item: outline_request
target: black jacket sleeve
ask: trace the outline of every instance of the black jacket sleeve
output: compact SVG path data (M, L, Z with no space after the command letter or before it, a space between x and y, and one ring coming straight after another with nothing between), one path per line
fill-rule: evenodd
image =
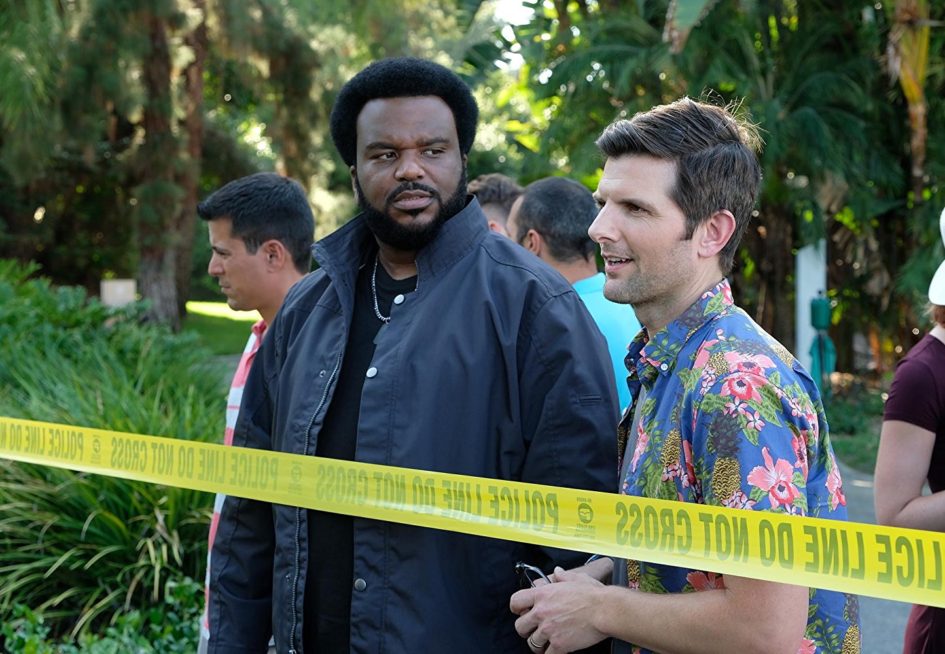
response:
M616 426L619 411L613 370L604 338L578 296L570 292L550 298L537 313L530 327L530 336L521 375L523 430L529 444L522 481L606 492L617 491ZM556 564L566 568L582 564L589 554L545 548L538 552L535 564L548 571Z
M214 654L262 653L266 651L272 632L272 583L274 544L275 540L272 507L270 503L228 496L222 510L211 558L209 619L210 625L209 653ZM234 434L233 445L261 449L271 449L272 408L267 380L275 366L274 334L268 333L256 357L248 377ZM274 323L269 332L278 327Z

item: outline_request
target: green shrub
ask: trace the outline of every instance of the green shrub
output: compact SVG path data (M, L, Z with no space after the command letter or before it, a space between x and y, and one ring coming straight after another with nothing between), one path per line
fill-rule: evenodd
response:
M143 614L164 599L168 588L203 575L211 499L209 494L96 475L0 460L0 622L7 624L17 603L40 613L54 635L70 632L73 636L126 618L136 609ZM141 323L142 305L116 311L87 298L81 288L53 288L45 280L29 279L32 268L0 261L0 410L0 415L194 440L218 441L223 429L224 377L193 336L175 335L163 327Z
M832 442L837 456L842 462L861 472L872 473L874 469L881 427L884 403L882 389L858 381L840 388L824 403Z
M202 609L202 586L190 579L184 579L181 583L169 582L162 604L144 611L134 610L120 616L101 635L83 634L77 639L51 639L50 630L43 615L21 605L15 605L11 618L0 629L0 644L6 652L45 654L162 654L169 652L181 654L195 651L199 633L199 620Z

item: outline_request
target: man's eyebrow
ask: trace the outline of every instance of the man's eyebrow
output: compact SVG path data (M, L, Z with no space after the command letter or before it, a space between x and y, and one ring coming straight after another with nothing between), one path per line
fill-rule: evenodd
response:
M608 199L614 203L622 206L626 208L637 207L651 214L657 214L656 208L652 204L640 199L632 197L626 197L614 198L612 197ZM607 202L596 190L592 195L594 199L601 207Z
M388 142L380 141L376 141L374 142L368 143L365 147L366 150L377 149L397 149L396 146Z
M427 147L434 145L448 144L452 141L448 137L442 136L444 137L433 137L419 141L418 146L421 147ZM368 143L365 147L365 150L384 149L398 150L400 147L392 143L385 141L376 141Z
M655 207L651 204L641 199L630 197L624 197L613 201L625 207L629 207L631 206L638 207L648 212L653 214L657 213Z
M421 140L419 144L422 147L426 147L434 145L449 144L451 140L447 137L433 137L429 139Z

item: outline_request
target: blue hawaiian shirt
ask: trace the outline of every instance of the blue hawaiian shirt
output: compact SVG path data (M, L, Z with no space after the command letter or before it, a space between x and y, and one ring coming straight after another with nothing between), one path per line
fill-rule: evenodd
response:
M817 386L798 361L733 302L727 279L700 297L683 315L652 336L642 331L632 343L626 360L632 396L639 399L641 387L646 391L632 435L634 409L626 412L619 431L622 468L621 492L628 495L846 520L846 502ZM841 592L811 589L808 626L799 652L860 652L860 639L857 597ZM629 587L657 593L693 592L724 586L723 576L709 571L691 570L639 561L626 561L626 577Z

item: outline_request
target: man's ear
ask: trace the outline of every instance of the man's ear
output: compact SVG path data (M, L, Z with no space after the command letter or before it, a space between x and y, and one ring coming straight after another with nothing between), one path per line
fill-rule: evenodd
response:
M352 187L352 191L356 197L357 193L356 185L357 179L357 171L355 165L351 165L349 168L349 172L351 179Z
M280 271L287 263L291 263L291 258L285 246L279 241L274 239L266 240L259 248L265 258L265 262L267 270L274 271Z
M521 241L521 245L537 256L541 257L544 249L544 240L542 235L534 229L529 229Z
M506 230L501 224L494 220L489 219L487 222L488 227L490 231L505 235L506 235Z
M705 258L713 257L719 254L729 242L735 233L737 225L733 214L728 210L719 210L714 213L703 223L698 227L696 232L698 253Z

